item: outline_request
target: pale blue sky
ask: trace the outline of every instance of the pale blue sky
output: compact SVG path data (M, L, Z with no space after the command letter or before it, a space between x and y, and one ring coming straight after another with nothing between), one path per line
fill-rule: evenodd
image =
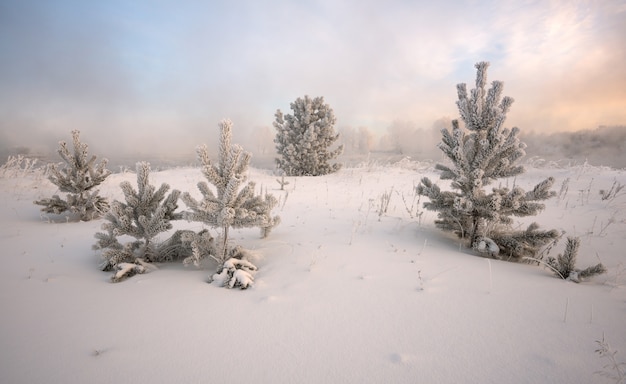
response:
M490 60L489 79L505 81L505 94L516 99L506 124L523 130L548 131L592 129L600 125L626 124L626 1L539 0L535 1L436 1L200 1L186 0L166 1L0 0L0 138L6 146L42 142L53 143L69 137L69 130L79 129L94 141L124 135L129 139L110 147L132 150L139 147L162 151L175 143L182 152L213 137L219 119L230 116L241 135L259 127L271 126L276 108L288 112L290 102L303 95L323 96L335 110L339 126L364 126L381 133L395 120L412 121L427 130L440 117L456 118L456 83L473 83L475 61ZM153 133L157 140L145 140Z

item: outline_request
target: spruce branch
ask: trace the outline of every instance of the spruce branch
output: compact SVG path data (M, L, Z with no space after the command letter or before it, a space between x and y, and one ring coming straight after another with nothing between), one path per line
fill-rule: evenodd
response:
M580 246L580 238L576 237L568 237L563 254L559 254L557 258L549 257L546 260L546 264L550 266L551 269L557 271L557 275L563 279L572 281L577 283L584 279L590 278L595 275L606 273L606 268L600 263L594 266L591 266L583 270L576 268L576 259Z

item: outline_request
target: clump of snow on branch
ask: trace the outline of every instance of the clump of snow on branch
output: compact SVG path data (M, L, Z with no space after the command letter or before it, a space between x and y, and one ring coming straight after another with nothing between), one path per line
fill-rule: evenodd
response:
M58 187L59 191L67 193L65 200L58 195L33 202L43 206L42 211L47 213L60 214L66 212L79 215L80 220L86 221L100 217L108 211L110 203L103 197L99 196L98 191L95 187L102 183L111 173L106 167L108 160L104 159L96 165L96 155L88 157L88 145L80 141L80 131L74 129L72 133L73 141L73 153L71 153L66 142L62 141L59 143L60 147L57 152L64 161L66 165L52 164L49 168L49 180Z
M117 264L113 268L115 272L111 278L111 282L119 282L124 280L137 274L141 274L146 273L156 268L156 267L151 264L147 263L141 259L136 259L133 263L125 262Z
M251 257L248 251L239 246L236 246L228 250L228 258L218 270L216 273L211 276L210 282L216 285L231 288L235 288L246 289L254 284L254 275L257 271L257 267L249 261Z

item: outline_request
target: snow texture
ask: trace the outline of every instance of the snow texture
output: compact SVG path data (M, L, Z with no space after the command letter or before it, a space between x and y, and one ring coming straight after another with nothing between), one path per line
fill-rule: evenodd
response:
M273 383L566 383L570 384L613 383L597 373L608 363L596 353L596 339L609 341L618 363L626 361L626 258L626 194L605 201L597 191L610 188L615 180L626 185L625 171L593 166L531 167L514 182L527 190L551 175L557 187L569 178L569 189L558 198L547 200L540 224L582 239L576 261L583 268L601 261L608 271L575 285L556 278L548 267L472 257L433 223L437 213L425 210L420 220L410 217L399 194L392 194L387 213L379 219L375 207L380 195L391 188L408 196L422 177L439 177L429 164L404 162L392 166L375 162L314 178L293 176L284 191L280 191L272 171L250 168L248 176L263 185L274 186L273 193L285 203L280 205L281 223L267 239L258 239L256 228L232 229L231 234L242 246L258 254L253 286L242 292L207 286L205 277L216 268L212 262L199 269L182 267L180 263L160 263L158 273L138 274L122 284L110 285L110 274L97 270L98 255L90 251L94 234L104 221L69 223L41 214L32 201L51 194L57 188L40 175L29 173L0 177L0 237L2 244L0 276L0 383L195 383L208 381ZM203 176L200 168L187 167L150 172L153 185L165 182L180 191L191 191ZM135 183L135 173L114 173L99 186L104 197L124 201L121 181ZM202 229L200 223L178 220L171 232ZM524 230L536 217L520 217ZM554 256L564 251L561 243L552 250ZM236 353L224 352L233 345Z

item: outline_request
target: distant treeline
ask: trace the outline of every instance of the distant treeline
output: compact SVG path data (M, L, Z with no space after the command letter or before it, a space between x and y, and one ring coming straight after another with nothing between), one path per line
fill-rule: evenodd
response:
M586 160L593 165L602 165L620 168L626 168L626 125L617 126L601 126L597 129L572 132L562 132L547 134L540 134L534 133L524 134L523 129L520 136L527 145L527 156L535 156L551 160L571 160L575 162L582 162Z
M586 161L593 165L602 165L617 168L626 168L626 125L617 126L601 126L597 129L572 132L561 132L545 134L521 131L520 138L526 145L527 158L536 157L551 161L569 161L573 164L580 164ZM417 128L413 122L396 121L389 126L386 133L376 140L371 132L366 128L353 129L347 128L340 128L340 141L346 148L346 156L351 158L368 153L383 156L383 154L408 156L416 160L441 160L441 153L436 146L441 140L441 127L450 129L451 123L450 119L443 118L436 121L430 129Z
M394 121L380 137L367 128L340 127L338 130L341 135L338 144L343 144L346 150L340 159L348 166L360 163L368 159L382 162L389 161L397 161L405 156L415 160L426 160L439 161L443 159L437 145L441 138L440 129L451 127L451 119L443 118L438 120L428 129L419 128L412 122ZM626 124L616 126L601 126L597 129L572 132L562 132L545 134L525 131L522 127L520 137L526 144L527 159L535 157L551 161L569 161L573 164L580 164L586 161L593 165L626 168ZM151 156L132 156L128 154L98 153L98 157L107 157L109 161L109 168L114 171L118 171L122 168L133 168L136 161L144 160L152 163L154 169L183 165L189 165L195 163L193 150L191 148L187 156L163 155L155 154ZM275 154L273 139L273 131L268 127L256 129L250 136L253 140L241 140L237 141L253 153L252 165L259 168L273 169ZM40 158L40 163L61 161L55 151L40 153L27 147L3 148L0 142L0 164L4 163L8 156L21 155Z

